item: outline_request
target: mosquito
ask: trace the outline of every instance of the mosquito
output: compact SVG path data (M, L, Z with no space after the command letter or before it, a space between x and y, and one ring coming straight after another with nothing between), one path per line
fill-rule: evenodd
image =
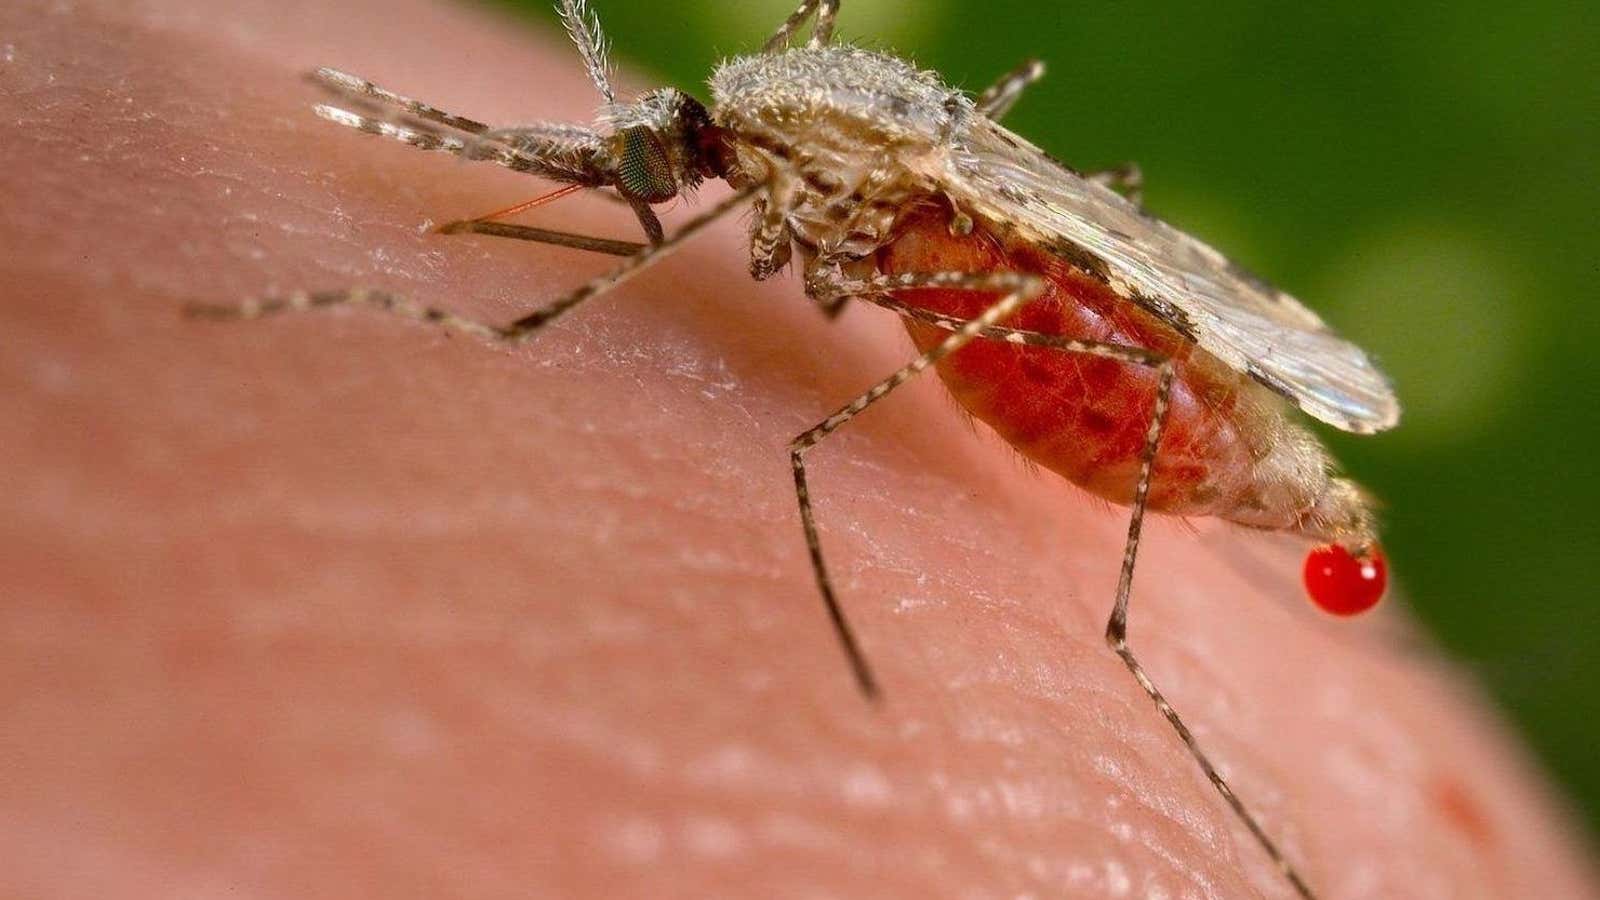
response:
M1314 897L1311 887L1230 787L1135 657L1128 640L1129 605L1141 530L1147 511L1216 518L1311 539L1303 577L1313 602L1336 615L1360 612L1379 601L1387 580L1370 495L1339 473L1327 449L1286 407L1348 432L1374 433L1397 425L1400 407L1388 381L1360 349L1340 338L1298 300L1250 275L1204 243L1145 213L1138 167L1081 175L998 123L1044 68L1030 60L973 98L899 58L832 40L840 0L804 0L756 53L726 61L710 75L711 107L672 87L620 101L612 88L604 34L582 0L559 0L558 11L603 102L593 125L550 122L494 129L325 67L310 76L336 100L314 108L326 120L425 149L488 162L562 183L557 192L489 216L449 224L440 231L510 237L625 257L618 267L506 325L476 321L378 290L326 291L191 310L201 316L236 319L339 305L365 305L506 344L526 342L557 317L635 277L718 219L750 207L749 271L764 281L798 259L807 296L830 314L854 299L901 316L920 355L794 438L788 448L802 529L818 591L856 683L869 700L882 692L829 577L807 482L807 454L862 412L923 371L934 369L960 403L1026 457L1132 512L1105 638L1226 802L1301 897ZM597 189L630 206L646 239L640 243L513 225L504 216L581 189ZM653 209L716 178L734 192L667 235Z

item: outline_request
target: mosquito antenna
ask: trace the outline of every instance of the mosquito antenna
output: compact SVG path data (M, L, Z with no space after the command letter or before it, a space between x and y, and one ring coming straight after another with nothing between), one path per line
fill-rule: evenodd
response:
M565 29L577 47L590 77L607 104L615 103L615 95L609 81L609 65L606 42L597 17L587 6L585 0L560 0L558 9Z

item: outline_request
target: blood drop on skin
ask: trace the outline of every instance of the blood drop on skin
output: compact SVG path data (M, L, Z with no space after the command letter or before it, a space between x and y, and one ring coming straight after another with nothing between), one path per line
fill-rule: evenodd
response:
M1316 548L1307 555L1304 567L1304 584L1310 598L1322 610L1337 616L1351 616L1364 612L1377 604L1385 592L1387 584L1387 566L1381 553L1375 546L1359 556L1339 545L1333 544Z

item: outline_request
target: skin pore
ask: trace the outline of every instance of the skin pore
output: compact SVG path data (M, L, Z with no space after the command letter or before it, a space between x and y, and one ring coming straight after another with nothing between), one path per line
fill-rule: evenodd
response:
M8 448L0 492L0 894L8 896L1053 896L1280 897L1288 890L1101 639L1127 514L1019 461L1001 441L962 418L932 376L909 385L808 457L820 524L839 590L886 691L878 708L857 695L811 583L784 450L789 439L909 357L909 340L891 316L861 307L830 324L804 300L797 279L748 280L742 222L726 221L647 274L563 318L529 345L507 350L364 310L227 324L182 320L183 304L364 284L504 322L615 264L611 258L484 237L432 235L424 226L504 207L550 184L380 141L316 120L302 70L332 64L461 114L497 123L591 117L595 97L569 47L472 10L408 0L338 4L241 0L224 19L188 0L67 4L22 0L0 9L0 109L12 125L0 146L0 444ZM1298 595L1302 543L1221 524L1149 520L1133 600L1130 643L1244 798L1325 897L1596 896L1570 822L1473 689L1409 634L1399 609L1349 623L1319 618ZM625 207L570 197L528 222L637 240ZM721 193L664 212L668 230Z

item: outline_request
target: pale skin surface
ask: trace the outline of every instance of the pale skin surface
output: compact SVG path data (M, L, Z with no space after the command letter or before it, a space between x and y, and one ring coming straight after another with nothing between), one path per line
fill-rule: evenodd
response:
M571 50L479 15L417 2L243 3L221 24L182 0L72 7L27 1L0 9L0 268L0 446L6 447L0 514L0 895L26 897L1030 896L1277 897L1288 893L1101 639L1126 519L964 424L931 378L908 387L810 456L825 548L887 697L876 709L856 694L811 584L789 481L786 441L907 357L908 342L889 316L860 308L831 325L806 305L794 278L757 286L745 279L740 223L728 222L629 287L573 312L530 345L509 351L363 311L229 325L181 320L182 303L361 283L507 321L612 262L570 250L422 233L421 224L483 213L548 189L532 179L389 145L314 119L299 70L331 63L455 111L505 125L536 118L586 119L593 101ZM1570 822L1472 687L1411 640L1397 611L1351 623L1322 620L1297 595L1301 543L1204 522L1191 529L1158 517L1149 525L1132 610L1131 644L1267 827L1326 897L1596 897ZM570 200L531 221L636 239L625 210Z

